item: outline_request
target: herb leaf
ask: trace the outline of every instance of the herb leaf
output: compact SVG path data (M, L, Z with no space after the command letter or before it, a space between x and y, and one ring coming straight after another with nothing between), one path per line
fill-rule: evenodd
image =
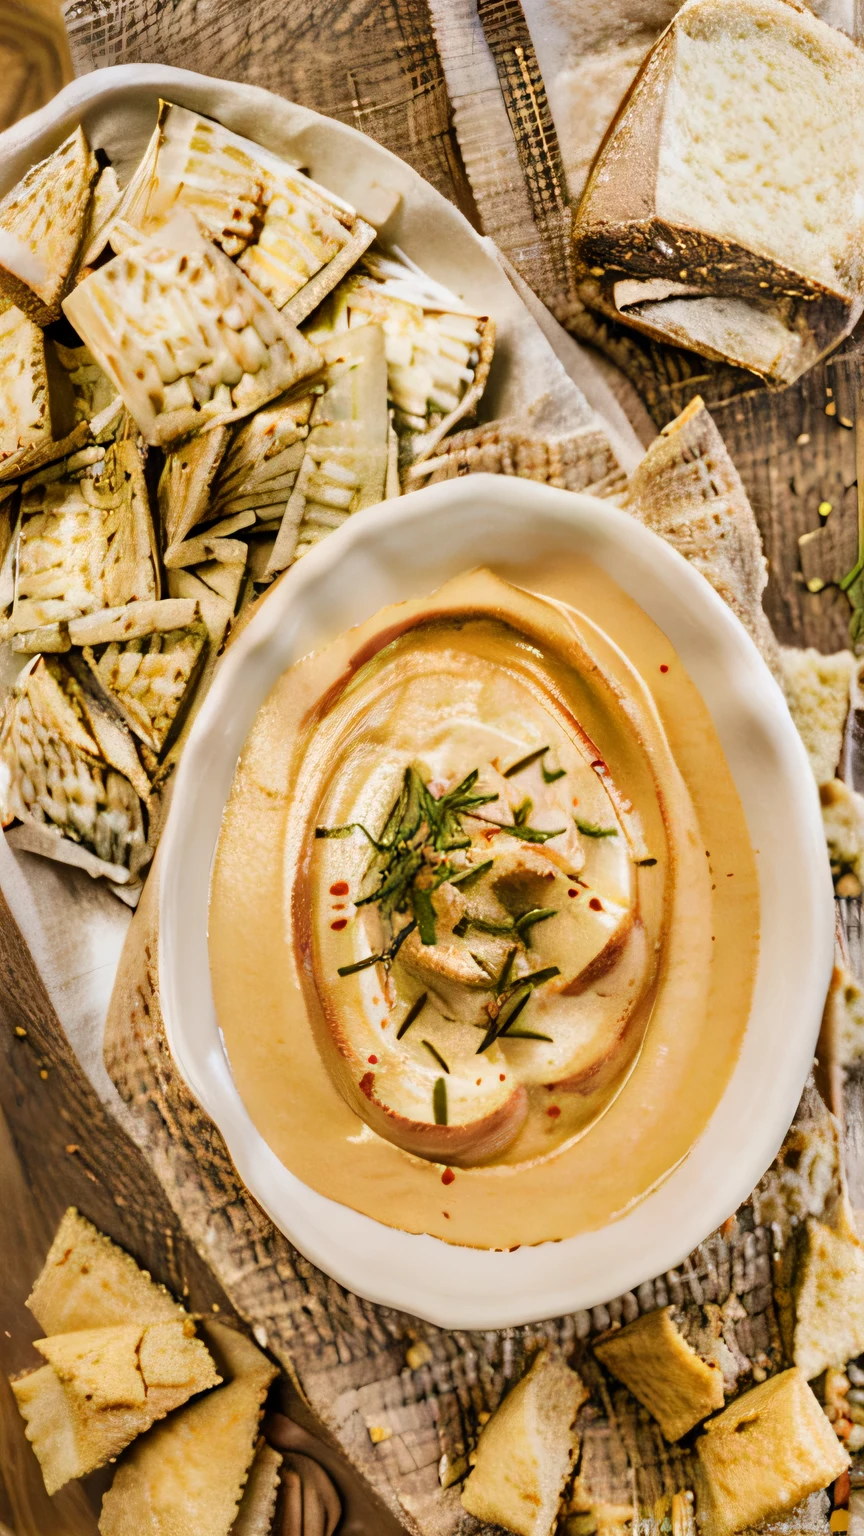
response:
M558 909L546 908L535 908L521 915L514 924L515 929L520 938L525 942L525 935L536 925L547 920L557 914Z
M573 817L579 832L588 837L597 839L618 836L618 831L617 827L609 827L605 828L593 823L581 820L577 817Z
M396 1035L397 1041L401 1040L411 1026L420 1015L425 1007L428 1000L428 993L423 992L415 1001L411 1006Z
M562 768L552 770L548 769L545 762L541 765L541 770L544 783L550 784L555 782L566 774L566 770Z
M448 1122L448 1110L446 1082L444 1078L438 1078L435 1083L433 1091L433 1111L435 1124L446 1126Z
M650 858L641 859L636 861L638 867L653 867L658 863L657 859L649 857Z
M517 826L522 826L526 824L533 808L533 801L527 796L514 811L513 814L514 824Z
M450 877L450 884L463 888L475 882L492 867L494 860L490 858Z
M427 946L436 945L436 914L432 903L430 891L415 884L411 889L410 896L412 907L419 931L422 944Z
M517 838L528 843L544 844L551 839L563 834L566 828L549 831L533 828L529 826L516 824L512 825L505 825L497 827L500 832Z
M528 1039L554 1043L552 1037L540 1032L522 1029L508 1029L506 1032L506 1039Z
M509 779L526 769L545 755L550 749L548 745L536 750L528 754L519 760L504 771L503 776L505 779Z
M424 1038L421 1042L423 1046L427 1049L435 1060L445 1073L449 1075L450 1069L448 1065L436 1048L431 1042Z

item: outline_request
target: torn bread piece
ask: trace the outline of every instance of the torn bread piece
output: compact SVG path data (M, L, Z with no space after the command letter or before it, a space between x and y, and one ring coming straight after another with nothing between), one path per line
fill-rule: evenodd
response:
M690 1344L676 1319L674 1307L669 1306L643 1315L595 1344L593 1350L604 1366L626 1386L657 1420L666 1439L674 1442L725 1403L723 1372L712 1362L705 1361Z
M111 260L84 280L64 302L65 313L122 397L146 442L168 448L193 431L243 417L320 367L320 355L219 248L206 239L191 213L180 211L154 236Z
M623 502L624 508L659 535L700 571L741 621L772 670L778 670L776 641L762 607L762 595L768 579L759 531L747 494L716 425L700 397L696 397L652 444L630 478Z
M828 1420L800 1370L793 1368L773 1377L739 1397L707 1425L707 1433L699 1438L696 1445L710 1500L710 1529L718 1536L731 1536L765 1519L788 1511L809 1495L825 1487L849 1467L849 1456L837 1439Z
M850 1226L838 1231L811 1217L798 1236L793 1292L794 1328L791 1351L795 1364L809 1381L829 1367L840 1367L864 1353L864 1246Z
M2 825L7 826L14 820L36 824L57 838L81 845L113 870L112 878L122 884L135 879L153 855L147 840L146 807L149 784L126 727L83 690L59 658L36 657L25 666L6 702L0 726L0 763L2 767Z
M687 0L648 55L602 142L579 206L573 234L582 301L663 340L742 366L780 383L791 383L849 333L864 308L861 253L864 217L859 195L864 158L855 127L864 106L864 60L853 42L804 7L781 0Z
M146 635L121 642L113 641L96 649L87 645L83 652L84 659L107 699L116 709L132 732L157 756L161 754L191 695L207 642L207 630L203 620L199 619L183 628L152 631Z
M828 1084L830 1104L834 1113L843 1120L845 1074L849 1069L864 1058L864 991L854 975L838 957L835 963L823 1014L817 1050L817 1059Z
M367 253L356 272L345 279L305 330L319 344L332 334L374 323L384 330L389 394L404 465L416 463L429 456L442 438L462 419L473 414L485 388L494 351L495 327L490 317L476 315L454 294L419 269L399 251L386 254L377 250Z
M0 481L29 472L83 446L91 435L86 423L75 419L73 396L58 364L53 343L47 341L39 326L20 309L13 306L0 313Z
M375 237L375 231L347 204L276 155L207 118L163 100L151 143L114 213L102 227L84 258L91 261L106 242L121 250L126 226L146 236L157 233L180 207L192 211L209 237L239 265L278 309L287 309L294 324L310 313L354 264Z
M556 1520L563 1489L571 1468L577 1443L574 1428L577 1413L589 1395L579 1376L569 1368L558 1353L544 1348L524 1377L512 1388L481 1433L473 1468L462 1490L462 1504L468 1512L483 1521L502 1526L520 1536L551 1536Z
M124 1251L71 1206L63 1216L44 1264L25 1304L45 1333L51 1335L128 1323L131 1316L141 1324L188 1319L184 1308Z
M302 463L288 501L267 570L270 576L284 569L353 514L384 499L388 457L387 371L382 327L371 325L333 336L321 348L326 365L325 388L312 409Z
M819 786L819 793L828 852L836 890L839 895L859 895L864 881L864 796L837 777ZM855 884L850 887L849 876L854 878Z
M136 443L128 439L103 448L95 447L25 481L21 505L22 520L17 545L17 566L13 610L4 630L6 638L42 623L66 619L139 600L153 600L159 597L159 566L141 455Z
M118 1455L139 1434L194 1395L221 1382L205 1344L194 1336L194 1325L190 1319L149 1324L123 1324L60 1335L36 1341L36 1347L49 1363L10 1383L26 1425L26 1433L41 1466L47 1491L52 1494L72 1478L84 1477Z
M841 757L844 729L850 705L850 691L857 661L850 650L826 656L812 648L784 647L779 650L783 687L792 718L804 743L817 785L827 784L835 777Z
M97 163L80 125L50 157L31 168L0 202L0 296L23 310L42 327L59 317L61 301L67 289L84 232L92 186L98 175Z
M101 1536L214 1536L230 1536L258 1443L260 1419L269 1385L277 1373L275 1367L247 1339L226 1326L209 1323L204 1330L226 1384L178 1412L133 1446L118 1468L111 1489L105 1494L99 1525Z

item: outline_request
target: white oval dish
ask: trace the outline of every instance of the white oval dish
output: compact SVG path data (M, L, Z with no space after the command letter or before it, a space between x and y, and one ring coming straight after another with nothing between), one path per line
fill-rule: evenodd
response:
M813 1054L833 957L833 900L818 799L805 753L779 690L747 634L703 577L658 537L607 503L518 479L480 475L430 487L361 514L317 547L287 573L225 655L190 735L179 770L159 860L159 984L168 1043L188 1086L217 1125L245 1184L277 1225L309 1259L354 1292L449 1328L498 1327L538 1320L604 1301L673 1266L745 1199L776 1153L796 1106ZM491 559L499 567L566 552L597 561L665 632L707 702L742 802L757 859L762 915L760 956L753 1004L738 1064L717 1109L691 1154L631 1212L599 1231L512 1252L474 1250L395 1230L317 1194L284 1167L255 1128L235 1087L221 1041L211 991L207 945L209 877L221 820L239 754L259 708L276 680L295 660L395 601L431 592L446 579Z

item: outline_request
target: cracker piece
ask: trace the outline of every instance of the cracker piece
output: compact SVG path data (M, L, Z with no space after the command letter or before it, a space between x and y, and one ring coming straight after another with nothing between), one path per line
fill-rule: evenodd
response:
M207 516L211 498L211 487L231 438L231 427L218 426L208 431L200 433L170 451L166 456L158 486L158 500L162 538L165 546L171 546L187 538L189 531Z
M473 314L457 296L414 266L400 251L386 254L372 249L332 295L306 329L315 341L323 342L330 333L371 324L381 325L385 333L389 396L405 468L430 456L441 439L461 420L473 414L484 391L494 353L495 327L490 317Z
M214 657L221 649L234 614L235 602L216 591L201 575L202 567L195 571L184 569L167 571L169 595L173 598L181 598L195 601L208 632L211 652Z
M144 1331L143 1324L131 1323L77 1331L35 1341L35 1346L68 1389L84 1403L89 1403L94 1412L102 1408L142 1406L146 1395L143 1375L138 1360L138 1350Z
M62 298L68 286L84 231L92 186L98 174L98 165L80 125L51 156L31 168L17 185L0 201L0 295L22 309L43 326L58 318Z
M756 1225L775 1227L782 1243L786 1242L794 1228L811 1216L832 1226L840 1225L843 1217L844 1189L838 1125L818 1092L811 1074L792 1124L774 1162L759 1182L751 1197Z
M321 345L326 365L325 388L312 409L302 464L285 510L267 572L270 576L286 568L352 515L383 500L387 468L389 423L387 403L387 374L383 332L380 326L373 325L336 335Z
M276 1369L245 1337L223 1325L209 1323L204 1330L220 1366L232 1380L176 1414L134 1446L117 1471L112 1487L104 1497L99 1527L102 1536L229 1536L256 1449L263 1404Z
M792 1368L746 1392L708 1424L707 1433L698 1440L697 1449L711 1499L711 1530L718 1536L730 1536L765 1519L791 1509L809 1495L827 1486L849 1467L849 1459L800 1369Z
M846 874L852 874L860 884L864 885L864 796L839 779L835 778L820 786L819 793L828 852L835 884Z
M282 1455L262 1439L258 1444L234 1524L231 1528L231 1536L269 1536L275 1512L280 1483L280 1471L282 1464Z
M666 1307L643 1315L596 1344L593 1349L603 1365L626 1386L657 1420L664 1435L670 1442L678 1439L711 1413L724 1405L724 1376L717 1366L704 1361L692 1347L675 1321L673 1307Z
M762 607L762 596L768 577L759 531L744 486L704 402L697 396L652 444L629 480L623 506L686 558L704 576L740 620L775 674L780 670L776 642Z
M106 697L120 714L128 727L154 754L160 754L186 703L196 680L207 642L207 626L200 620L185 628L158 632L120 643L109 643L98 654L89 646L84 648L84 659Z
M260 521L283 513L302 462L310 417L317 396L311 392L301 393L291 392L259 411L238 429L222 465L214 488L209 514L210 518L225 518L251 509Z
M617 495L625 488L626 480L606 434L595 426L572 430L558 428L542 434L529 419L527 424L510 417L452 434L443 441L434 455L411 466L405 476L405 490L473 473L504 474L534 480L568 490L581 491L601 497Z
M817 784L826 784L834 778L840 760L844 729L849 708L851 684L856 665L855 656L848 650L825 656L813 648L781 647L780 658L783 686L791 715L804 743Z
M542 1350L524 1377L512 1388L481 1433L474 1467L462 1489L462 1504L474 1517L506 1528L520 1536L549 1536L554 1527L564 1485L571 1469L576 1443L573 1425L578 1411L589 1395L579 1376L552 1350Z
M177 1320L186 1321L187 1314L163 1286L154 1282L132 1257L101 1233L72 1206L63 1217L43 1267L26 1304L44 1332L49 1335L126 1323L132 1318L141 1323Z
M92 273L64 302L64 311L124 400L146 442L168 448L192 432L244 417L321 366L319 353L279 312L219 248L206 239L191 214L179 211L157 236L129 249Z

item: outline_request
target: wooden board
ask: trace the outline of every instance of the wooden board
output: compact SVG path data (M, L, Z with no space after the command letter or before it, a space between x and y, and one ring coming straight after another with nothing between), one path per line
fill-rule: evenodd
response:
M460 1510L457 1487L441 1491L439 1459L458 1463L532 1348L546 1336L577 1344L618 1316L686 1294L741 1295L752 1349L777 1344L769 1282L771 1234L735 1227L682 1273L654 1283L645 1294L539 1327L493 1333L447 1334L356 1299L308 1264L273 1228L239 1183L221 1139L172 1072L153 993L144 985L134 1003L137 1055L119 1054L113 1063L133 1109L140 1148L106 1115L78 1067L8 911L0 905L0 1100L8 1132L0 1137L0 1178L15 1192L0 1223L0 1254L9 1243L17 1258L4 1282L0 1367L12 1371L30 1363L31 1323L21 1304L64 1205L74 1202L196 1308L235 1309L273 1350L293 1382L292 1411L326 1432L377 1493L378 1507L365 1524L377 1536L400 1529L436 1536L478 1529ZM844 643L847 605L834 589L811 595L797 578L797 535L819 525L818 504L831 499L831 560L851 563L857 542L854 437L840 419L853 420L858 367L855 345L789 392L769 392L733 370L706 370L701 361L595 323L572 299L566 237L571 215L555 155L554 132L518 0L481 0L482 68L471 70L479 20L467 0L344 0L71 0L65 9L76 71L121 62L160 62L263 85L361 128L405 158L497 241L561 320L605 350L636 386L657 425L676 413L697 389L705 390L753 499L772 567L768 608L781 638L832 649ZM99 1484L54 1498L49 1519L16 1417L0 1395L0 1465L6 1472L0 1519L22 1536L90 1536ZM663 1447L651 1422L618 1396L592 1426L595 1439L623 1434L628 1447L620 1475L630 1492L668 1496L687 1479L687 1464ZM467 177L459 144L485 174ZM454 55L463 49L458 91L452 89Z

